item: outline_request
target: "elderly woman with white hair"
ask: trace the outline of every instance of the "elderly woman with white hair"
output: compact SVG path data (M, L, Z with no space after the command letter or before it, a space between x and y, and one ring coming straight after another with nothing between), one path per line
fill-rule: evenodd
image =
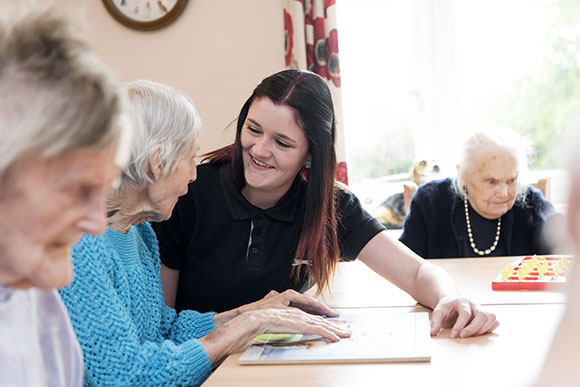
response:
M21 4L12 6L4 1L0 15L0 315L0 386L81 386L83 381L83 361L80 347L65 308L56 290L70 282L72 275L70 250L83 233L100 234L105 230L104 201L107 190L119 173L118 155L128 154L124 133L130 134L130 127L123 124L124 96L121 86L93 53L70 20L52 10Z
M461 162L457 166L457 178L432 181L421 186L413 197L400 240L417 254L425 258L442 258L547 254L551 249L542 236L542 231L549 218L554 212L552 205L544 198L540 191L530 186L519 183L518 178L527 167L527 143L511 129L503 128L476 132L467 139L464 145Z
M60 290L83 350L85 365L85 383L91 385L200 385L227 354L241 349L255 336L264 332L281 333L295 332L317 334L333 341L350 336L349 332L319 316L303 312L295 306L320 315L337 316L335 312L310 297L291 291L280 294L273 292L260 301L218 314L186 310L179 313L165 305L161 283L159 254L157 240L149 222L168 219L179 196L187 193L188 183L196 179L195 157L201 125L197 112L186 97L170 87L147 81L137 81L129 85L129 98L134 108L135 122L141 121L137 128L129 164L123 169L119 185L109 193L106 204L109 229L101 236L85 236L73 249L75 276L71 285Z

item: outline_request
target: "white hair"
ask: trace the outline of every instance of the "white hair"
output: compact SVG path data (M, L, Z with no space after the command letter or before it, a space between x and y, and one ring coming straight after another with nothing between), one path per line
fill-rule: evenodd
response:
M121 176L121 186L128 184L141 186L151 182L150 156L159 149L158 166L164 175L171 175L178 163L190 150L199 136L202 127L200 118L196 109L186 96L170 86L146 80L139 80L128 84L128 94L130 103L133 109L133 119L137 127L131 151L130 161L124 169Z
M128 121L123 118L126 106L121 86L93 53L75 25L66 17L51 9L31 5L17 7L4 4L0 18L0 136L0 176L4 176L17 161L31 157L49 158L79 149L100 150L124 141L130 133Z
M465 197L464 186L465 177L471 174L479 165L481 158L490 153L496 153L500 152L511 157L516 161L519 174L519 176L525 175L528 170L528 156L531 155L531 146L529 140L520 135L511 128L491 126L488 126L479 128L472 134L467 137L463 145L460 160L458 164L458 174L453 188L456 194L463 198ZM522 184L518 181L518 190L516 198L516 203L521 203L525 200L526 186Z

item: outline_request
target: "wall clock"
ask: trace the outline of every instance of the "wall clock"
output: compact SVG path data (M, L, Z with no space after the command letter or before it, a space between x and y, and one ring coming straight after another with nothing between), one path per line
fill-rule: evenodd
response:
M129 28L146 31L155 30L166 26L174 21L180 15L187 4L189 0L102 0L104 5L110 14L118 21Z

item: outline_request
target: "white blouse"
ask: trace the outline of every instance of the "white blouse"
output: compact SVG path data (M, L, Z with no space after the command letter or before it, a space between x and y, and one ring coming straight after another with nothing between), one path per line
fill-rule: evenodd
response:
M83 360L81 350L65 307L56 290L44 291L37 289L17 290L0 285L0 387L11 386L81 386L83 381Z

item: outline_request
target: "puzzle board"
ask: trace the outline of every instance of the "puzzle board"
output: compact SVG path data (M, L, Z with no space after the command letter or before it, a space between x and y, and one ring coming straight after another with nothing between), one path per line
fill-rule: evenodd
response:
M247 365L256 364L293 364L316 363L358 363L430 361L431 356L430 345L430 326L428 312L389 314L364 313L365 308L361 308L356 314L345 314L335 318L328 318L342 324L352 332L352 336L335 343L329 342L314 335L272 335L270 339L264 335L259 336L242 355L239 359L239 364Z
M573 258L568 256L556 257L541 257L533 255L520 258L509 264L500 272L492 282L492 290L529 290L558 289L563 287L566 282L566 275L571 268Z

